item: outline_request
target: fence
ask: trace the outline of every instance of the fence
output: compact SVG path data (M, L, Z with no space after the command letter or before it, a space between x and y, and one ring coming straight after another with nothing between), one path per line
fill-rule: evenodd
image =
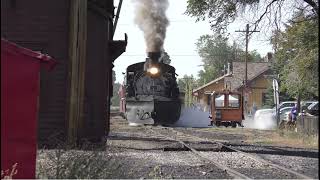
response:
M314 135L319 133L319 117L317 116L299 116L298 120L297 121L297 131L309 135Z

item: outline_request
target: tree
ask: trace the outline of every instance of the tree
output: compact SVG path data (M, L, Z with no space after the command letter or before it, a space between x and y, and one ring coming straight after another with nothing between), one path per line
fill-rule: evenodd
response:
M262 62L263 60L263 59L259 53L255 50L248 52L248 61L251 62Z
M224 67L228 64L226 63L231 63L234 56L232 47L228 45L228 38L220 34L215 34L213 35L204 35L199 38L196 44L199 55L202 59L204 70L199 71L199 83L205 83L210 81L224 74Z
M274 91L272 86L271 86L267 88L265 96L265 102L262 104L263 108L270 108L274 107Z
M189 75L184 75L184 77L179 79L178 80L178 85L180 92L184 92L185 94L184 102L186 106L188 106L192 103L193 99L192 92L193 89L197 88L198 85L196 79L192 76L194 75L188 76Z
M277 43L276 61L273 67L276 72L280 74L281 86L281 91L287 92L290 96L298 98L307 99L319 96L318 91L318 71L319 57L318 53L319 49L318 33L319 33L318 29L319 27L318 20L305 20L309 18L301 11L291 20L284 32L278 32L274 38L278 40Z
M116 82L116 75L114 70L112 70L112 74L113 86L113 95L111 99L111 102L112 106L119 106L120 97L119 96L118 92L120 85L120 83L116 83L115 80Z
M232 64L232 62L236 60L239 61L245 61L245 51L239 49L235 43L231 46L228 42L228 38L226 36L216 33L213 35L204 35L199 38L196 44L199 55L202 59L203 65L203 70L199 70L199 78L198 83L202 85L219 77L225 74L225 71L227 67L228 63ZM248 61L257 62L262 61L260 54L255 50L250 52L249 51L249 56Z
M121 85L120 83L114 83L113 88L113 97L111 99L111 105L114 106L119 106L120 101L120 97L119 96L118 91Z
M112 82L115 83L116 79L116 74L114 70L112 70Z
M253 14L253 20L252 24L256 30L259 24L264 20L269 20L269 25L275 25L273 26L278 27L282 20L282 15L286 8L291 10L297 8L302 9L309 12L308 13L311 17L318 16L319 13L318 0L299 0L295 1L283 0L267 0L265 1L253 0L193 0L187 0L187 9L185 13L190 16L197 18L197 21L202 20L208 19L211 25L212 30L216 32L224 32L229 24L235 21L236 18L243 14ZM265 28L269 26L264 25Z

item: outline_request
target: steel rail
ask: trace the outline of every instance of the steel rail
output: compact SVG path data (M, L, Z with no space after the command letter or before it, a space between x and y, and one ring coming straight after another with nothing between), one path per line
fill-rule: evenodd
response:
M170 128L171 130L176 132L181 133L190 137L196 138L202 141L205 141L218 144L228 149L239 153L249 157L254 160L257 161L267 164L275 168L277 168L287 172L295 175L299 178L304 179L315 179L299 173L292 170L281 166L274 163L268 161L264 159L259 156L250 154L234 148L229 145L229 146L217 141L212 140L205 138L200 138L200 137L188 134L175 130L172 128Z
M151 129L147 129L153 132L155 134L157 134L170 140L176 141L183 145L185 147L192 151L195 154L202 158L203 160L208 161L212 163L218 167L219 168L225 171L230 175L237 179L241 178L242 179L252 179L237 171L226 166L224 166L214 161L202 154L198 151L190 146L184 142L182 140L173 138L162 134Z

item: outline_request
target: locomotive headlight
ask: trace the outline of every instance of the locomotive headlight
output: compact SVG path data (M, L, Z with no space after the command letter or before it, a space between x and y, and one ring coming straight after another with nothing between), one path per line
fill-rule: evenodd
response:
M149 72L153 75L155 75L159 73L159 68L155 67L151 67L149 70Z

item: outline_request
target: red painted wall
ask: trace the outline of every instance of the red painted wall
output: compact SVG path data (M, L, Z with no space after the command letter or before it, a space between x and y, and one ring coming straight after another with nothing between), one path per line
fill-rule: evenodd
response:
M37 151L37 129L39 85L39 79L40 65L43 64L50 65L47 67L53 67L54 62L50 57L15 45L4 40L1 40L1 170L11 169L13 164L17 163L17 174L12 178L25 178L23 179L35 178L36 153Z

